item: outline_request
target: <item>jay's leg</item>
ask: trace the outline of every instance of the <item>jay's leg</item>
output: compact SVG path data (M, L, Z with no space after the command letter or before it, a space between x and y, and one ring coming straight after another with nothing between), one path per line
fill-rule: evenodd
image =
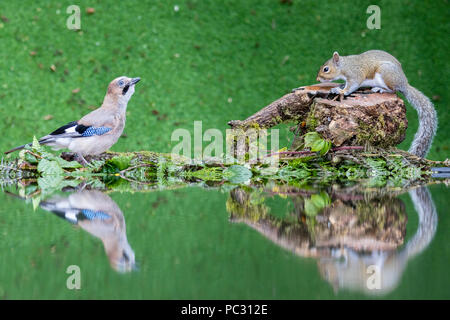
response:
M76 160L81 164L84 166L89 165L89 164L86 160L82 155L82 154L77 153L76 156Z

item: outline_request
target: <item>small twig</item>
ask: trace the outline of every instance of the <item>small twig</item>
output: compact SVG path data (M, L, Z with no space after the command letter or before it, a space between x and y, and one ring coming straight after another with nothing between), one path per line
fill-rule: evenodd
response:
M335 151L346 150L364 150L364 147L362 146L343 146L341 147L336 147L331 149L331 151Z
M268 155L265 157L270 157L275 155L288 154L295 154L300 155L311 154L315 154L315 152L305 150L303 151L286 151L274 153Z
M154 184L154 182L144 182L137 180L131 179L127 177L122 174L118 173L117 175L121 178L130 182L133 182L138 184L147 185Z
M38 189L37 190L28 195L27 198L32 198L37 195L41 193L41 191L42 190Z
M293 155L299 155L314 154L317 152L313 152L308 150L305 150L301 151L284 151L270 154L265 157L269 157L275 155L280 155L284 154ZM364 147L360 146L341 146L343 147L338 147L331 149L331 151L350 150L364 150Z
M141 164L126 168L126 169L120 171L119 173L122 174L128 171L141 167L145 167L154 166L154 164L147 164L143 163L145 164Z
M24 152L27 153L28 153L36 157L37 158L42 159L42 155L41 157L40 155L35 153L30 150L25 149Z
M317 193L318 192L310 191L284 191L286 192L280 191L279 192L268 190L263 191L271 195L293 195L291 196L297 195L306 196L310 196Z

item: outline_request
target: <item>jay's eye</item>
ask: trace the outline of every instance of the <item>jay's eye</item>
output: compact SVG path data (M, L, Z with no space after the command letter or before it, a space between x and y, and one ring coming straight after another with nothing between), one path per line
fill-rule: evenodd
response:
M329 71L329 67L327 66L323 68L323 72L328 72Z
M119 80L118 83L118 84L121 88L124 84L124 81L123 80Z

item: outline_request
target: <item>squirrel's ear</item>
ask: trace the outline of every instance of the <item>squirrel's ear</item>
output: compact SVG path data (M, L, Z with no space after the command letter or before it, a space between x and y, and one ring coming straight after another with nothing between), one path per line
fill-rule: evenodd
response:
M337 65L339 62L339 57L340 59L339 55L337 51L336 50L333 54L333 60Z

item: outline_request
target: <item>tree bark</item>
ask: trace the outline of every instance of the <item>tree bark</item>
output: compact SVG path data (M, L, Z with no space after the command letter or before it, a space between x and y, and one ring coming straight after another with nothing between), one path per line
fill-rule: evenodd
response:
M275 101L243 121L233 120L227 123L232 127L244 129L251 128L270 128L284 122L292 122L296 124L300 135L310 131L317 131L322 137L331 141L334 146L353 145L368 145L383 147L395 146L404 140L407 127L406 109L403 100L393 93L374 93L369 90L360 90L345 98L330 93L331 88L340 85L335 83L325 83L301 87Z

